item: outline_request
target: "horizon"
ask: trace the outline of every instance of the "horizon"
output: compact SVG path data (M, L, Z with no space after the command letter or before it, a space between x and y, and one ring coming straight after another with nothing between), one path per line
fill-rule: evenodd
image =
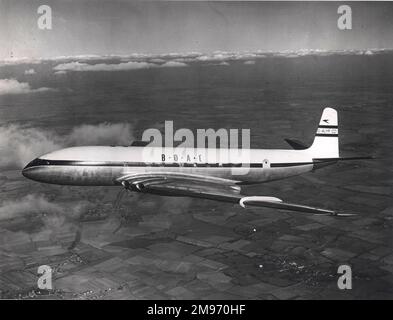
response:
M295 56L285 56L285 54L298 54L298 57L321 54L334 55L346 54L363 55L369 55L389 52L393 51L393 47L391 48L372 48L350 49L338 49L334 50L318 49L309 49L287 50L275 51L271 50L263 51L264 50L225 51L218 50L207 52L172 52L162 53L140 52L136 52L119 54L115 53L105 54L100 54L90 53L75 55L63 55L48 57L38 57L16 56L4 58L0 58L0 62L17 62L29 64L44 61L50 61L67 60L71 59L78 60L113 59L119 58L124 59L128 58L133 59L170 58L176 59L179 58L193 58L204 57L206 61L217 60L217 55L228 55L221 58L223 60L238 60L277 57L288 57L295 58ZM246 56L246 54L251 54L254 56Z
M71 56L90 55L105 56L115 53L120 56L134 54L167 54L173 52L193 52L210 53L218 51L229 52L274 52L312 50L334 51L339 50L360 50L393 48L393 3L380 2L376 3L354 2L346 3L352 8L352 30L338 30L337 21L340 16L337 12L338 7L345 4L341 2L229 2L192 1L180 2L156 1L140 2L136 1L72 0L67 1L55 0L48 0L45 4L50 6L52 11L52 30L40 30L37 26L37 22L41 15L37 13L37 8L42 4L38 0L26 1L0 0L0 23L0 59L21 58L36 58L47 59L60 56Z

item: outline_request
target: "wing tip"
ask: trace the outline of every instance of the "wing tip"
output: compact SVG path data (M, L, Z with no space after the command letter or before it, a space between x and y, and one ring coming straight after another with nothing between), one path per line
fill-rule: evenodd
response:
M358 216L358 213L348 212L340 212L336 211L324 210L327 212L323 213L314 213L314 215L321 216L325 216L342 217L349 217Z

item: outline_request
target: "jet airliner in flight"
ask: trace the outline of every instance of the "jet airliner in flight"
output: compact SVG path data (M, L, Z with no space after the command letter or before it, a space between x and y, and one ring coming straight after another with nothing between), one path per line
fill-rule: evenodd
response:
M243 207L265 207L327 215L341 215L336 211L286 202L274 196L247 196L242 194L241 186L247 184L256 184L285 178L309 172L342 160L366 159L370 157L342 158L339 155L338 123L337 112L334 108L324 108L312 145L307 147L299 141L287 139L293 150L248 149L245 157L237 163L231 162L231 153L237 152L231 149L219 150L220 154L227 154L218 160L210 161L206 155L212 149L190 148L179 149L173 148L161 148L145 146L86 146L66 148L43 155L33 160L23 169L22 174L27 178L41 182L63 185L90 186L121 186L131 191L169 196L194 197L236 203ZM181 157L173 156L180 153Z

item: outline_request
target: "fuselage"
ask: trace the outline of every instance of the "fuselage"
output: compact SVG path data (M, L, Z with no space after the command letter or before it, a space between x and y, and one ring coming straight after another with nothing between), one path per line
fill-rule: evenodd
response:
M62 185L97 186L119 185L118 179L124 175L143 173L181 173L201 176L214 177L233 180L240 184L249 184L258 183L281 179L311 171L314 166L312 156L305 150L285 150L251 149L244 150L226 149L175 148L104 146L82 146L63 149L43 155L30 162L23 170L23 175L31 179L42 182Z

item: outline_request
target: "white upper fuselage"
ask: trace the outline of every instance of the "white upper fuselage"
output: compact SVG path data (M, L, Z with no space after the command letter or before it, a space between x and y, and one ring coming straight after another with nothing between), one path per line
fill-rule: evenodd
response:
M228 179L241 183L256 183L280 179L311 171L313 167L313 160L311 154L305 150L234 149L177 148L102 146L85 146L61 149L42 156L29 163L22 172L25 176L34 180L50 183L72 185L116 185L120 177L130 174L166 172L173 172Z
M338 126L337 111L331 108L324 108L312 145L307 148L302 144L295 144L295 150L243 149L173 148L149 147L93 146L75 147L63 149L43 155L29 163L23 170L23 175L31 179L49 183L71 185L118 185L124 176L130 175L166 173L166 175L175 174L198 176L198 179L218 178L230 180L236 183L257 183L280 179L304 173L320 166L320 161L329 160L326 164L331 164L339 157ZM318 162L318 166L313 165Z

